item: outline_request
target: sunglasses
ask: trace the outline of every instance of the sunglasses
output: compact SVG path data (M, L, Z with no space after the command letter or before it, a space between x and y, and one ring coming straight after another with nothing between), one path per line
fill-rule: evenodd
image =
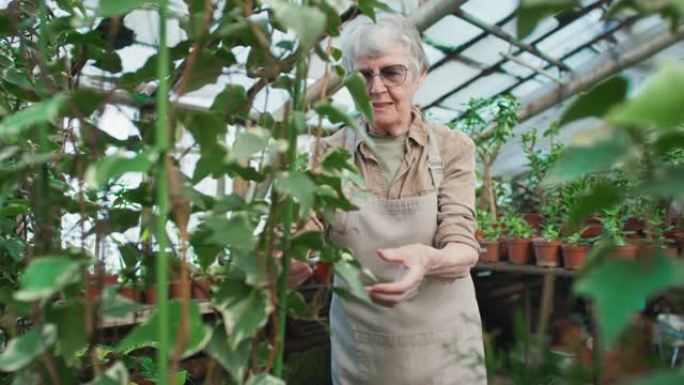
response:
M357 71L364 77L367 87L371 87L374 76L379 76L386 87L394 87L402 85L405 82L408 70L407 66L400 64L393 64L395 65L390 65L380 68L379 73L375 74L371 69L361 69Z

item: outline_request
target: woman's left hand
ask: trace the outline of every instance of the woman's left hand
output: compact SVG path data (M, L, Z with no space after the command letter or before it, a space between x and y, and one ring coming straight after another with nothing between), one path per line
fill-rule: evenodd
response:
M411 296L418 291L429 269L431 261L431 257L436 250L423 244L413 244L395 248L380 249L377 253L379 257L388 262L395 263L398 269L405 268L404 274L393 282L383 283L376 284L367 288L369 294L374 303L388 307L393 307Z

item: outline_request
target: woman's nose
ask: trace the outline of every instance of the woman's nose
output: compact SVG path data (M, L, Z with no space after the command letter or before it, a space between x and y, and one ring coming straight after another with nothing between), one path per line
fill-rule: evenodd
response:
M372 77L369 89L370 93L374 94L383 92L386 88L385 85L382 80L381 76L377 75L376 75Z

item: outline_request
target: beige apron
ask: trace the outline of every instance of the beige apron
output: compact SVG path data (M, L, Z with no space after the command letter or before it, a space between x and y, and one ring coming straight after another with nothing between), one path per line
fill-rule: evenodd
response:
M362 302L354 298L343 300L334 294L330 311L332 362L332 381L334 385L475 385L486 384L481 323L472 280L470 275L447 284L427 278L416 295L392 308ZM402 199L381 199L351 192L350 199L361 209L351 212L339 212L332 228L334 241L353 249L363 266L369 268L381 282L393 281L398 265L382 261L376 254L377 249L420 243L432 246L437 227L438 198L436 188L434 193ZM442 177L441 159L433 135L428 133L429 163L434 185L438 187ZM347 149L354 155L355 133L347 128ZM334 285L345 287L347 283L335 276ZM370 281L364 277L364 284L371 285Z

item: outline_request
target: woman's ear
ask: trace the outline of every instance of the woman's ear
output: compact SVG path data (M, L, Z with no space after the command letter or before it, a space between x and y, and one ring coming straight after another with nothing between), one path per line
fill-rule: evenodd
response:
M423 69L417 79L417 85L420 85L423 81L427 75L427 69Z

